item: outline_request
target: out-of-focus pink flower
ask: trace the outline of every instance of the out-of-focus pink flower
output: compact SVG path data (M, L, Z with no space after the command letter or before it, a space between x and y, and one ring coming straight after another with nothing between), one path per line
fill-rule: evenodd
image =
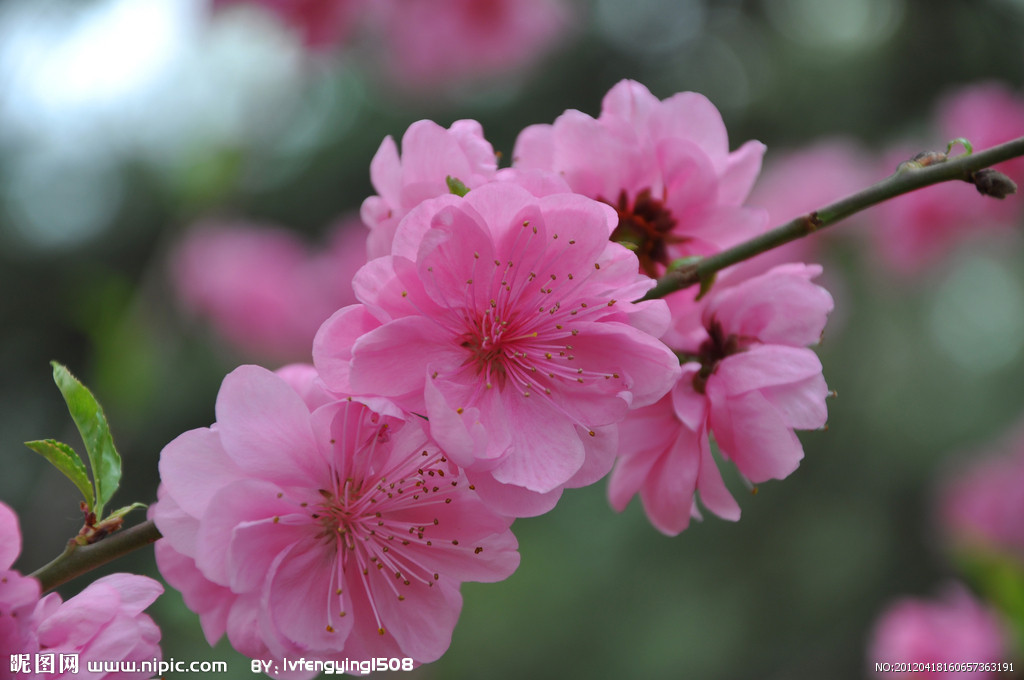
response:
M0 502L0 646L4 667L17 665L19 678L86 678L96 680L116 677L133 678L149 678L153 673L127 673L116 670L91 673L86 670L88 662L152 661L161 658L159 629L144 611L164 590L154 579L132 574L113 574L96 580L77 595L65 601L56 593L50 593L41 599L39 582L10 569L21 548L21 537L16 514L7 506ZM61 655L78 655L78 669L61 669L57 661ZM37 654L53 654L53 669L36 668Z
M710 452L709 433L713 435L724 458L732 461L746 478L754 483L785 478L797 468L804 452L794 429L820 429L827 420L826 398L828 391L817 355L806 346L818 343L833 302L828 292L810 281L821 273L820 265L787 264L728 287L715 287L695 309L701 311L680 321L688 327L674 333L684 344L674 348L690 360L682 366L682 376L667 400L631 412L620 426L621 451L608 488L612 506L620 511L637 491L654 526L672 536L687 528L691 516L700 517L694 494L699 491L703 506L725 519L739 519L739 508L726 489Z
M537 168L562 173L574 192L603 201L616 209L618 220L611 240L634 243L642 271L651 277L660 275L668 264L680 257L713 253L762 232L767 223L766 211L742 206L760 169L764 146L752 140L730 154L725 126L715 106L699 93L686 92L659 102L641 83L625 80L615 85L603 99L601 115L596 119L573 109L565 112L551 125L531 125L520 134L515 145L513 165L518 168Z
M953 583L946 588L939 600L907 598L896 601L885 610L875 624L869 644L867 661L869 669L874 670L876 663L894 663L971 662L994 663L1007 661L1007 632L997 615L978 601L961 584ZM996 678L1001 676L998 672L977 670L965 671L951 671L898 672L890 671L877 673L878 677L906 677L922 675L949 680Z
M946 183L924 188L886 202L866 213L867 218L877 223L871 232L884 259L896 271L912 273L951 250L959 243L982 234L1006 232L1012 229L1022 214L1020 201L1002 200L980 195L973 185L961 182ZM979 150L1024 135L1024 99L995 82L969 87L951 94L940 103L938 112L939 138L942 142L955 137L965 137ZM887 155L887 173L922 150L904 146ZM1020 184L1024 181L1024 164L1019 159L995 166ZM957 146L951 153L959 152Z
M255 658L298 656L327 660L410 657L419 662L435 661L446 651L461 607L460 584L464 581L498 581L510 575L520 562L509 519L493 514L483 505L462 473L427 436L418 419L407 421L377 414L353 400L332 401L310 410L324 396L313 383L314 371L291 371L283 377L255 366L243 366L226 376L217 399L215 426L186 432L165 447L159 464L164 488L152 515L167 544L157 555L170 583L183 588L187 605L198 610L208 639L217 639L225 630L236 649Z
M563 487L594 483L610 469L615 447L615 425L629 409L655 402L669 390L679 372L677 359L657 338L669 323L665 302L657 300L633 304L654 282L637 272L637 259L628 249L607 240L617 221L610 207L575 194L555 194L538 198L511 182L493 182L470 191L464 198L448 195L423 203L403 220L394 241L393 256L373 260L358 273L353 285L362 304L340 310L318 331L313 358L328 388L344 393L388 397L408 411L428 416L431 434L454 461L465 468L485 499L502 512L519 516L543 513L554 505Z
M942 532L954 546L968 549L981 548L1012 556L1024 562L1024 445L1024 431L1013 437L995 454L971 461L948 474L938 493L938 514Z
M378 194L365 199L361 208L361 219L371 231L366 244L368 259L389 255L397 226L401 219L424 200L450 193L446 178L453 177L471 189L493 180L498 169L494 150L484 137L481 125L474 120L457 120L447 130L427 119L411 124L403 136L401 156L392 136L386 137L371 162L370 171L372 183Z
M363 3L358 0L214 0L214 7L247 4L260 6L273 13L282 21L296 31L307 48L317 50L336 47L346 38L362 7Z
M422 89L455 83L461 80L507 75L536 61L567 35L571 24L569 3L562 0L385 0L375 7L386 61L399 81L411 89Z
M173 282L182 305L192 313L208 320L222 337L245 353L274 360L308 359L316 330L323 321L339 308L354 301L350 278L365 261L364 232L360 225L350 220L336 226L326 251L315 253L294 234L285 230L244 224L201 224L192 229L172 257Z

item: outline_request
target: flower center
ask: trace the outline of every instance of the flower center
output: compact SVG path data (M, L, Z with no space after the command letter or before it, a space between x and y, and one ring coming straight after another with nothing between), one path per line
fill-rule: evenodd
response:
M381 636L385 634L377 598L368 580L382 578L386 590L399 601L405 600L411 586L433 587L440 576L423 558L425 553L413 551L409 546L447 550L457 549L461 541L452 537L453 529L436 510L454 501L463 484L443 454L434 447L415 453L377 472L358 469L364 465L372 468L388 457L371 446L360 451L367 458L355 461L348 477L342 480L337 476L333 487L317 489L322 501L302 504L318 531L316 535L336 556L336 566L328 588L329 597L342 596L346 585L359 584L367 595ZM334 632L334 615L345 616L347 612L328 609L327 631ZM461 549L480 554L484 548L467 546ZM376 438L378 442L388 434L382 425Z
M539 334L535 331L527 333L519 330L510 321L500 319L488 310L461 337L460 345L467 350L469 355L463 365L474 367L476 374L484 376L486 388L496 386L502 390L506 383L510 369L514 372L517 367L531 369L524 361L527 356L526 347L523 347L524 341L535 339Z
M639 192L631 204L626 190L621 190L616 203L598 196L598 199L612 206L618 214L619 222L611 237L612 241L631 244L640 262L640 271L653 278L658 277L670 263L668 244L685 242L686 238L671 233L678 222L664 204L664 197L660 200L652 196L651 190L647 188Z
M692 378L694 389L704 395L707 381L717 368L718 364L726 357L746 350L750 344L750 340L735 334L726 335L720 324L713 319L708 329L708 337L700 346L697 357L701 364L701 369Z

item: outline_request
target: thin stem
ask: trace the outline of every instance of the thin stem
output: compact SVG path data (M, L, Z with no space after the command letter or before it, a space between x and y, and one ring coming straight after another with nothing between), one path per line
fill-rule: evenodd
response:
M52 561L30 575L39 581L43 592L50 590L110 561L137 549L146 547L162 537L152 520L114 533L93 544L81 546L71 540L63 553Z
M822 208L797 218L741 244L666 273L642 299L655 299L700 283L706 286L717 271L817 231L876 204L927 186L953 180L973 181L975 172L1012 158L1024 156L1024 136L980 152L958 156L922 167L915 167L909 164L902 166L893 175L861 191Z

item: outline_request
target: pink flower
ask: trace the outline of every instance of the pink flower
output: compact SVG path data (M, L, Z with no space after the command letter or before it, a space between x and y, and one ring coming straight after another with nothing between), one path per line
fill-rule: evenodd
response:
M327 317L339 308L354 301L350 281L353 274L365 261L362 229L350 221L337 227L325 252L315 253L291 232L279 229L242 224L206 224L194 226L172 257L172 274L179 299L190 312L209 320L222 337L247 354L281 360L308 358L315 331Z
M372 261L357 274L354 285L361 304L342 309L323 325L314 343L314 360L328 388L342 393L384 396L409 411L427 416L432 436L501 512L521 516L550 510L563 487L593 483L610 469L615 445L615 425L629 409L656 402L671 386L679 372L677 359L657 338L669 322L663 300L633 304L654 282L638 273L634 254L607 239L618 221L609 207L574 194L555 194L537 198L512 182L496 182L471 190L465 198L449 195L422 204L399 225L392 256Z
M797 468L804 452L793 430L823 428L827 418L825 399L829 395L818 356L806 346L818 343L834 301L826 290L810 282L823 271L819 265L792 264L779 266L760 276L710 294L701 317L708 336L697 350L703 368L692 380L693 387L708 397L710 428L724 457L735 463L742 474L755 483L787 477Z
M331 401L313 409L326 395L315 387L313 370L293 370L282 377L255 366L243 366L226 376L217 399L217 422L211 427L186 432L165 447L159 463L164 489L152 515L168 546L158 551L159 565L171 583L183 588L187 605L198 610L208 639L216 639L225 631L238 651L256 658L299 656L327 660L409 657L421 663L436 660L446 651L461 607L461 581L497 581L509 576L519 563L516 540L508 528L510 520L487 511L457 467L429 440L418 419L407 421L377 414L353 400Z
M962 585L953 583L948 586L938 601L909 598L899 600L888 607L876 622L869 645L868 667L874 669L876 663L919 662L1002 662L1007 660L1007 632L996 614L976 600ZM981 671L927 671L919 674L950 680L961 678L1000 678L1000 673ZM878 677L916 677L918 673L886 673L878 673Z
M9 568L21 550L21 537L16 514L7 506L0 502L0 650L4 666L18 664L18 678L85 678L92 680L111 678L149 678L154 673L129 673L116 670L89 673L88 662L128 662L153 661L161 658L159 629L143 611L163 592L162 586L153 579L131 574L116 573L96 580L75 596L65 601L54 592L40 599L40 585L35 579L23 576ZM62 655L78 655L78 669L61 669L56 661ZM36 671L36 656L50 654L55 661L53 669Z
M519 134L514 151L513 167L542 169L562 173L574 192L605 202L616 209L618 220L611 240L634 243L642 270L651 277L660 275L668 264L682 256L711 254L763 231L767 217L763 211L742 206L759 171L765 146L752 140L730 154L725 126L717 109L704 96L687 91L660 102L642 84L626 80L615 85L603 99L601 114L596 120L576 110L565 111L552 125L532 125Z
M24 576L11 568L21 551L22 543L18 519L13 510L0 501L0 664L6 664L11 654L20 653L37 648L36 636L31 617L40 595L40 587L37 580Z
M1024 476L1024 431L1016 435L994 455L988 455L961 465L946 476L940 488L938 514L942 531L955 547L969 549L981 548L1006 554L1024 562L1024 486L1020 483Z
M369 259L389 255L397 226L403 217L423 201L450 193L446 178L450 175L471 189L493 180L497 170L497 162L494 150L484 137L481 125L474 120L458 120L446 130L428 119L411 124L403 136L401 157L392 136L386 137L371 162L370 171L372 183L378 194L365 199L361 208L361 219L371 231L366 245Z
M727 491L710 452L709 433L713 435L724 458L733 462L744 476L753 483L785 478L796 469L804 453L794 430L822 428L828 416L825 401L828 391L817 356L805 346L818 342L833 303L829 293L810 281L822 272L819 265L788 264L730 287L714 288L684 321L688 327L674 333L682 342L677 351L693 359L682 366L682 375L668 398L650 407L632 411L620 426L621 449L609 486L610 504L620 512L638 491L650 520L662 532L674 536L688 527L690 517L700 517L694 496L698 491L704 506L722 518L738 520L739 507Z
M143 678L152 677L152 672L124 672L117 670L92 674L87 672L87 661L130 662L152 661L161 659L160 631L151 618L142 612L163 592L163 587L153 579L133 574L117 573L96 580L77 595L64 602L58 594L50 593L39 602L34 615L40 652L60 654L79 654L78 672L38 674L39 678Z
M238 4L251 4L261 6L274 14L298 33L306 47L315 50L335 47L346 38L356 19L362 4L355 0L214 0L214 7Z
M395 75L406 86L421 89L456 83L461 80L509 74L536 61L559 41L563 42L570 25L569 3L559 0L388 0L377 7L385 57Z

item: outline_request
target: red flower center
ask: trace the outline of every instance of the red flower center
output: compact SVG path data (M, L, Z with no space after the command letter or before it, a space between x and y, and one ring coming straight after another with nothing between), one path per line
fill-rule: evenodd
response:
M639 192L631 204L626 190L621 190L616 203L600 197L598 199L612 206L619 216L619 222L611 237L612 241L631 244L640 262L640 270L652 278L657 278L670 263L668 244L685 242L687 238L671 233L678 222L664 204L664 197L660 200L652 196L651 191L648 187Z

